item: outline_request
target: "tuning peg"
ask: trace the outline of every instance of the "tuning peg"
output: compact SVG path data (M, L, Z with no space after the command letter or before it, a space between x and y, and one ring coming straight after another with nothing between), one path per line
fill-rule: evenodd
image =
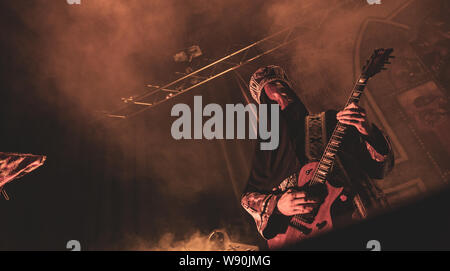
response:
M395 58L395 56L390 56L387 58Z

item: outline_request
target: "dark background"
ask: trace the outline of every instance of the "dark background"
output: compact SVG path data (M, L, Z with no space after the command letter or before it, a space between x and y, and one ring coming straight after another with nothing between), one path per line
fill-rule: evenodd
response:
M252 219L239 205L239 197L248 176L254 144L251 140L173 140L169 129L175 118L170 117L170 110L175 103L193 104L193 95L202 95L204 103L246 103L232 72L126 121L99 119L104 110L110 111L120 106L120 98L145 92L144 84L164 84L176 78L175 72L185 68L174 62L172 56L190 45L199 45L203 53L202 60L192 64L198 67L228 54L285 27L300 22L313 29L296 43L238 69L245 80L261 65L276 64L285 67L295 84L297 92L311 112L340 107L345 102L361 63L375 47L394 47L401 60L392 64L392 70L372 80L368 87L373 98L363 101L374 121L394 138L397 167L381 185L394 205L399 205L443 187L448 181L448 141L443 143L441 134L448 134L448 53L448 3L444 1L385 1L380 5L368 5L366 1L227 1L82 1L82 5L69 5L64 1L4 1L0 2L1 53L0 75L2 132L0 151L40 154L49 157L43 167L5 186L12 200L0 202L0 250L64 250L68 240L80 240L83 249L201 249L208 232L223 227L234 241L263 246ZM439 115L437 130L421 129L421 124L400 105L397 96L427 81L436 81L440 102L432 105ZM423 71L416 72L415 60ZM413 78L400 83L396 78ZM420 76L410 76L411 70ZM438 33L429 36L420 33Z

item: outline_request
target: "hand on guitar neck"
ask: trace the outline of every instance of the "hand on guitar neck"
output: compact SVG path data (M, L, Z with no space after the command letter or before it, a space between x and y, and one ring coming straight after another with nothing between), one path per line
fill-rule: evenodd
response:
M367 136L371 136L371 128L372 126L368 120L367 115L365 109L354 103L351 103L341 111L337 113L336 117L338 121L342 123L347 125L354 126L362 135Z

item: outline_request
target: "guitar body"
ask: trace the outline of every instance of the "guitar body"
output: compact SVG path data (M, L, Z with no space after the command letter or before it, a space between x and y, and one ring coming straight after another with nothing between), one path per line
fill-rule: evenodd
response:
M343 187L336 188L327 182L323 184L319 184L326 187L328 193L323 202L318 209L311 223L305 222L304 219L300 219L296 216L293 216L290 221L289 225L284 233L277 234L274 238L268 240L268 247L271 249L279 249L296 243L301 240L308 238L329 230L332 229L331 207L335 201L343 191ZM316 162L305 164L300 171L298 179L298 185L301 189L309 183L319 163Z

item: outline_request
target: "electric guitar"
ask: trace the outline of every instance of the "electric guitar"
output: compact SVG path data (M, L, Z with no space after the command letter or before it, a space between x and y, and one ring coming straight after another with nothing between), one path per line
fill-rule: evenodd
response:
M336 200L343 191L343 187L333 187L327 180L332 168L346 131L347 125L338 122L329 140L322 156L319 162L311 162L302 167L299 173L298 181L299 191L304 190L323 199L320 205L311 212L307 214L300 214L290 217L289 225L284 233L279 233L273 238L268 240L268 245L270 249L279 249L315 235L328 231L333 228L331 213L331 207ZM391 55L393 48L381 48L375 50L371 56L366 62L345 106L345 107L352 103L358 103L369 78L371 78L382 70L385 70L384 65L390 64L389 59L395 57Z

